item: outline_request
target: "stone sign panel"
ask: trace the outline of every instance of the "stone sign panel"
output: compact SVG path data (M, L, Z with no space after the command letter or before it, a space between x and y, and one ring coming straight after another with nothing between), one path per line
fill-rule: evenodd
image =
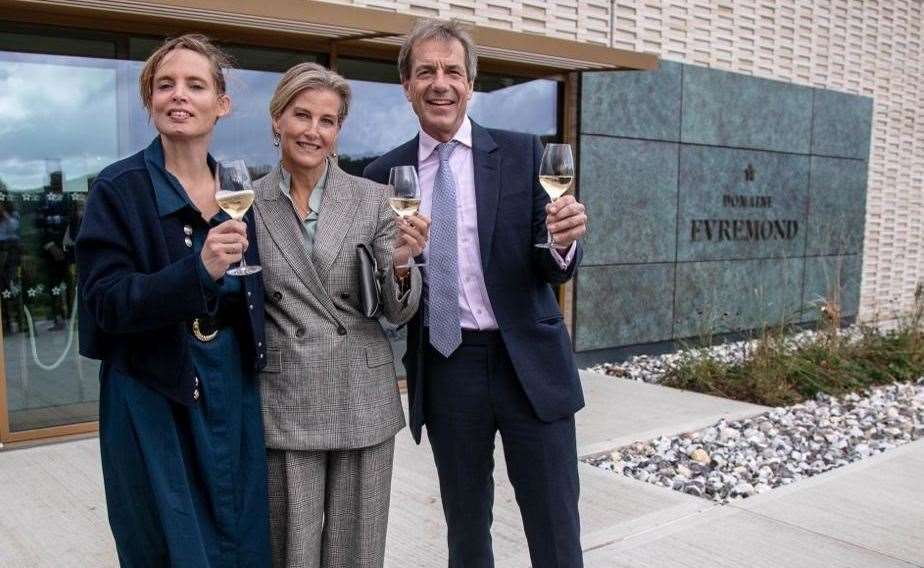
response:
M575 347L584 363L605 359L608 352L691 338L704 333L742 331L780 322L810 322L818 318L818 303L837 300L844 316L855 316L858 308L872 101L868 98L664 61L658 71L584 73L582 81L578 191L591 217L585 244L585 258L575 284Z
M680 234L678 240L678 259L683 261L801 256L804 252L809 183L809 157L800 155L702 146L682 145L680 152L679 203Z

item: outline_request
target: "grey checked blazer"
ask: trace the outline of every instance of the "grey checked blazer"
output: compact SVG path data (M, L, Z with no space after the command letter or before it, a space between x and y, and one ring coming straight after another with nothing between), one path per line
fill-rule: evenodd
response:
M383 287L384 317L393 323L405 323L416 311L422 290L419 269L412 269L410 293L405 302L399 302L391 273L395 216L387 203L391 188L347 174L331 160L317 225L312 256L305 254L303 238L292 205L278 188L282 173L279 165L255 184L255 222L266 293L266 366L260 377L266 445L270 448L293 450L321 450L359 448L378 444L395 435L405 424L397 387L391 347L378 321L364 317L359 308L358 264L355 250L358 243L370 244L380 268L387 269Z

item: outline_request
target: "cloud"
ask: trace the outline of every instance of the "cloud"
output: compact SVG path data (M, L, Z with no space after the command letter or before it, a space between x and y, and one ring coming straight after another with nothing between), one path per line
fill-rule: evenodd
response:
M339 139L339 152L357 159L380 155L405 142L417 134L418 120L406 99L400 85L351 80L350 84L353 91L353 102L350 114L345 123Z
M480 124L495 128L525 132L540 135L551 135L557 133L557 83L549 80L535 80L488 92L477 92L470 102L469 115Z
M0 53L0 157L0 177L13 189L33 188L46 182L48 165L56 159L75 167L82 163L109 162L117 156L117 114L116 89L117 71L113 62L98 60L26 54ZM86 171L64 172L67 177L85 175Z
M139 99L136 83L143 63L131 61L0 52L0 178L13 190L32 190L47 183L49 170L61 167L67 180L95 174L107 164L145 148L156 134ZM281 73L233 69L228 76L229 93L232 99L232 113L217 124L211 150L218 159L244 159L251 167L272 166L278 159L278 151L272 145L268 104ZM339 137L339 153L355 158L378 156L415 136L419 124L399 85L352 80L353 105ZM546 134L557 131L557 87L553 81L536 80L488 93L476 93L468 107L473 119L486 126Z

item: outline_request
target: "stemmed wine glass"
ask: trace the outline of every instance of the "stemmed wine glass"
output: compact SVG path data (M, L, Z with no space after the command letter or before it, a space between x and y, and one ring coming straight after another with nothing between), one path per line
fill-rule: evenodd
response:
M416 168L412 166L396 166L391 168L389 175L389 184L394 188L395 196L389 198L389 203L394 212L401 218L412 216L418 211L420 204L420 187ZM411 257L407 264L396 267L398 268L424 267L426 263L416 263Z
M243 160L231 160L218 163L218 186L215 197L219 207L223 210L233 219L242 220L254 201L254 193L249 172ZM226 274L234 276L243 276L258 273L263 269L258 265L247 265L242 255L239 265L228 270Z
M574 176L574 162L570 144L547 143L545 146L540 167L539 182L553 202L566 193L572 185ZM554 246L551 233L547 230L548 238L547 242L537 243L533 246L540 248L550 248Z

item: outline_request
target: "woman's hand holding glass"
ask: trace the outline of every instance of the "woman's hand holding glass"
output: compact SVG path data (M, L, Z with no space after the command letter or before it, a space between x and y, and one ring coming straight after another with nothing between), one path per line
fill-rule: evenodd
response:
M248 246L246 234L246 224L241 221L230 219L210 229L201 251L201 257L204 267L213 280L218 280L226 273L231 265L239 262Z
M215 195L217 203L232 219L241 221L252 205L255 197L249 172L243 160L220 161L217 172L217 179L218 187ZM259 273L263 269L258 265L248 266L242 255L237 266L228 270L226 274L234 276L244 276Z
M411 260L422 253L426 245L429 235L429 228L431 220L418 212L412 215L400 217L396 220L396 227L394 261L395 270L397 275L402 276L406 275L411 266L422 266L418 264L412 264Z
M430 219L419 213L420 197L420 189L416 169L412 166L400 166L390 169L389 183L394 189L395 195L389 199L390 205L397 216L396 223L396 229L394 259L395 272L398 277L405 277L411 267L425 265L413 261L414 257L419 256L425 248L429 234Z
M398 166L391 168L389 175L389 185L393 186L394 196L389 199L390 206L398 217L395 248L395 265L396 273L403 276L413 266L424 266L424 263L414 263L413 258L422 252L427 240L430 220L419 214L418 210L421 202L419 181L416 168L412 166Z

